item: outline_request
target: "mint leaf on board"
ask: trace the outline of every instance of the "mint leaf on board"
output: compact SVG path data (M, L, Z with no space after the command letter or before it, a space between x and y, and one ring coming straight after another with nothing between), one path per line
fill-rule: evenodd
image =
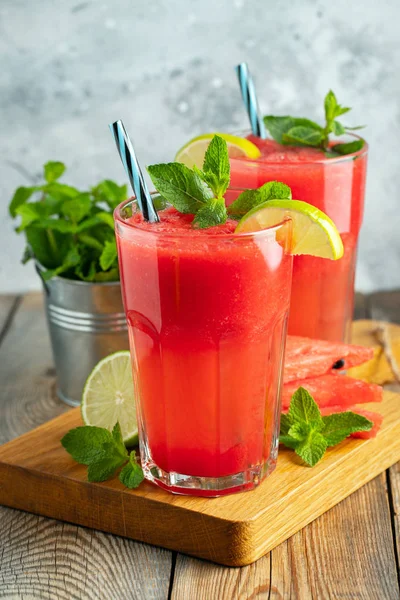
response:
M216 198L222 198L224 195L229 185L230 179L230 166L227 145L224 139L217 135L214 135L206 151L203 166L203 176L204 180L210 187Z
M336 152L339 154L348 154L356 151L360 149L364 143L362 139L346 144L342 144L341 150L336 150L336 146L331 147L329 136L332 132L337 137L360 127L347 127L336 119L352 110L348 107L345 107L339 104L334 93L330 90L325 97L324 101L325 117L326 122L324 127L308 119L286 116L279 117L270 115L264 116L264 123L272 138L281 144L313 147L322 150L328 158L337 156ZM359 147L351 145L358 143Z
M69 431L61 440L62 445L77 463L87 465L105 458L105 445L112 443L112 434L107 429L93 426L80 426Z
M200 229L216 226L225 223L227 219L227 212L224 199L222 198L214 198L210 200L197 211L193 222L193 226Z
M327 448L327 443L322 434L314 430L312 430L307 438L300 442L298 444L295 449L296 454L308 465L312 467L320 461L324 455Z
M327 443L327 447L334 446L342 441L350 435L358 431L368 431L372 428L373 424L370 420L361 415L348 411L349 412L338 413L322 417L324 426L322 433Z
M290 187L278 181L272 181L266 183L258 189L252 190L244 190L238 197L227 209L229 215L235 219L239 219L248 213L252 209L261 204L269 200L276 199L291 199L292 196Z
M194 214L209 200L213 198L213 194L211 190L199 176L199 175L181 163L176 163L157 164L148 166L147 169L154 185L161 195L181 213Z
M136 455L135 451L132 451L129 458L129 461L121 471L119 478L121 482L129 489L133 489L137 488L144 479L143 471L140 465L136 461Z
M115 239L105 242L104 247L101 254L99 259L101 268L106 271L116 262L117 258L117 250L116 243Z
M88 465L88 481L93 482L100 482L105 481L111 478L114 474L117 468L121 467L126 461L126 458L122 459L117 456L111 455L97 462Z
M293 450L299 455L306 464L313 467L322 458L327 448L336 445L353 433L360 431L368 431L372 428L373 423L361 415L348 411L322 417L318 406L306 389L301 387L293 394L288 413L281 415L280 435L279 439L280 443Z
M48 161L44 166L44 177L46 181L50 183L57 180L62 176L66 169L65 165L61 162L55 161Z
M307 423L311 424L317 428L322 428L323 422L318 406L308 391L304 387L299 387L293 395L291 401L288 413L289 417L291 418L293 423L299 422L302 423Z

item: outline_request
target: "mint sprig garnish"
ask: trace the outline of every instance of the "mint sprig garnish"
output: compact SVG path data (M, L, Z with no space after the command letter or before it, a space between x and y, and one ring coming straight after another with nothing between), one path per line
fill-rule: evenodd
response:
M93 482L99 482L107 480L113 476L118 468L125 465L120 474L120 480L126 487L135 488L143 481L144 477L142 469L136 461L136 456L134 451L129 455L124 443L118 421L111 432L104 428L93 426L83 426L72 429L62 438L61 443L75 461L88 467L88 481Z
M240 194L236 200L229 206L227 210L230 217L236 219L240 219L255 207L269 200L276 199L291 199L292 196L290 187L283 183L276 181L272 181L264 184L264 185L257 189L246 190Z
M58 181L67 169L62 162L50 161L44 165L43 182L35 186L17 188L9 205L10 216L20 219L16 231L25 233L27 244L23 259L24 263L34 257L43 267L42 276L46 281L55 275L61 275L69 279L78 279L89 282L118 281L119 275L112 212L117 205L127 198L127 185L120 186L111 180L104 180L86 192Z
M228 187L230 179L230 168L228 151L226 142L220 136L214 135L206 151L202 171L196 167L191 169L180 163L175 162L171 163L150 165L147 169L154 185L163 198L172 205L180 212L195 215L193 223L194 227L203 228L212 227L227 222L227 213L224 200L224 195Z
M286 145L307 146L324 150L329 157L348 154L356 152L362 148L365 143L363 139L357 139L352 142L330 146L330 134L334 134L337 137L354 130L362 128L362 126L354 127L345 126L337 118L347 113L352 109L340 105L337 101L335 94L330 90L326 96L324 101L325 117L326 121L324 126L305 118L300 118L288 116L276 116L268 115L264 117L264 122L266 127L273 139L282 144Z
M307 390L300 386L292 397L288 413L281 415L280 443L295 451L306 464L312 467L322 459L328 447L336 446L351 434L360 431L368 431L372 428L373 423L361 415L349 411L337 413L322 417L318 406Z

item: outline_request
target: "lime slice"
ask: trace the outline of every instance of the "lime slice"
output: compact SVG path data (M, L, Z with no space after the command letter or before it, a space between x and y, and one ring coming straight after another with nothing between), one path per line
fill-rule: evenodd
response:
M292 222L292 235L289 250L292 255L305 254L333 260L340 259L343 255L343 244L339 233L333 221L323 212L317 208L303 201L281 199L283 200L270 200L256 207L247 213L240 221L235 231L236 233L255 232L278 224L289 218Z
M175 161L180 162L192 169L195 164L198 168L202 168L205 153L210 142L214 135L218 135L227 142L229 157L234 158L241 157L245 158L256 159L261 155L259 148L254 144L245 138L234 136L229 134L219 133L207 133L192 139L176 153Z
M135 401L130 356L129 351L121 351L112 354L101 360L94 368L87 380L84 388L81 407L82 417L85 425L103 427L111 431L118 420L121 427L123 439L126 445L133 445L138 443L138 432Z

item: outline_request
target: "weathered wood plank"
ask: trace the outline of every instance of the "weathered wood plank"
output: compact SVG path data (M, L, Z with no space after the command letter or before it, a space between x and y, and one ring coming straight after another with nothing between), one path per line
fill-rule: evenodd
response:
M240 600L257 599L268 600L270 596L270 555L265 556L251 565L240 568L223 567L178 554L174 578L171 600L206 600L225 599Z
M396 323L400 323L400 291L387 291L383 292L377 292L370 295L368 301L369 309L370 313L367 317L376 320L381 320Z
M167 597L171 568L171 553L125 539L0 507L0 598L32 598L122 600L133 598L163 600ZM29 294L23 299L5 333L0 349L0 444L33 428L68 409L55 395L55 378L41 294ZM6 308L11 306L9 300L0 297L0 323Z
M368 311L367 302L367 295L358 292L355 294L354 311L354 320L362 319L366 319Z
M386 476L382 474L339 504L272 552L271 599L289 598L293 600L300 600L307 598L318 600L352 598L359 600L396 600L399 596L395 558L393 550L389 503L386 490Z

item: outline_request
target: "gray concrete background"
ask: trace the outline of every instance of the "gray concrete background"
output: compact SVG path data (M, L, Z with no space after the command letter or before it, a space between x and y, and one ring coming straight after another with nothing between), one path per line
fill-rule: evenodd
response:
M368 124L365 135L371 145L365 219L360 246L356 288L362 291L400 287L399 187L400 89L399 0L338 0L329 3L315 0L131 0L0 0L0 148L1 238L0 292L23 291L40 287L32 266L22 267L19 262L25 241L13 231L14 225L7 214L7 205L15 187L36 181L46 160L63 160L69 167L67 182L83 187L106 177L124 181L124 174L106 124L121 117L133 138L141 164L172 159L177 148L195 134L208 130L236 130L247 126L247 118L242 105L233 66L246 59L255 77L262 111L322 119L323 96L331 86L342 104L355 107L347 121L351 124Z

